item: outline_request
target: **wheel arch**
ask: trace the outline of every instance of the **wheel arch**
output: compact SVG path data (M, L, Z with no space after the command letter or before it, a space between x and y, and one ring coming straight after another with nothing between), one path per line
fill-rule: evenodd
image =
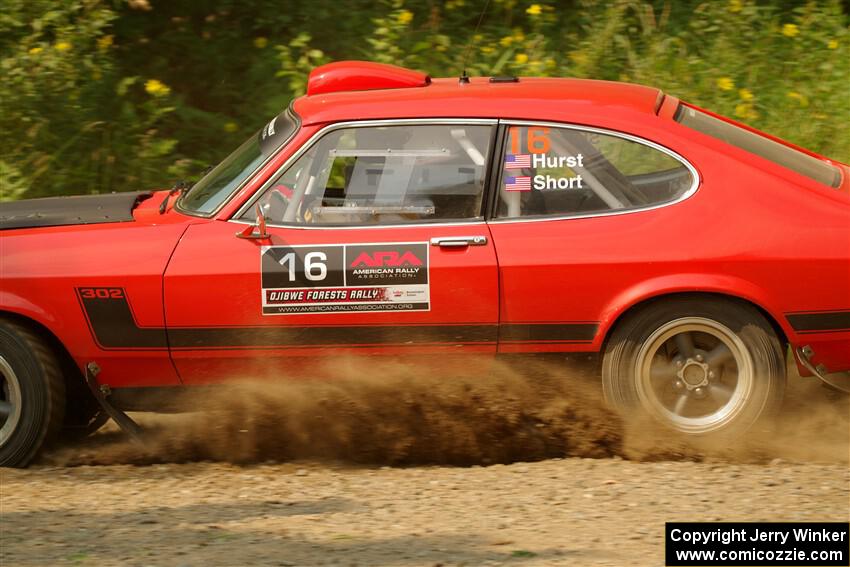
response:
M703 298L709 300L725 299L752 307L758 311L770 325L783 345L788 346L791 342L791 338L785 327L780 323L781 319L776 316L760 302L755 300L751 297L726 290L706 289L691 289L662 290L639 297L626 304L621 304L621 308L615 311L602 323L601 328L602 339L600 345L600 353L604 353L612 335L617 326L628 317L637 312L661 301L679 298Z
M30 329L44 339L57 357L65 385L66 401L68 405L83 401L90 402L89 398L90 394L81 370L68 349L59 337L45 322L41 321L30 315L0 307L0 319L5 318Z

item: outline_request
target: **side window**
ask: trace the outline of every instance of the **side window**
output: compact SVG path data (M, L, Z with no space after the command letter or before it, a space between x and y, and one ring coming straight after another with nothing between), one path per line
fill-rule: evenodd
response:
M689 168L669 154L648 145L617 136L576 129L535 126L515 126L510 128L506 142L504 168L498 206L498 217L505 218L552 215L557 216L581 215L642 208L676 200L691 188L695 180Z
M480 217L485 177L493 127L485 125L442 124L343 128L330 132L312 145L302 156L267 187L259 202L269 224L365 225L474 219ZM253 220L254 213L248 210L242 219Z

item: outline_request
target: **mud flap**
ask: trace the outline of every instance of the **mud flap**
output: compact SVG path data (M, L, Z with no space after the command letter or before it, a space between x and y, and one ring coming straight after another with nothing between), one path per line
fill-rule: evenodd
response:
M812 360L814 352L810 345L795 348L795 353L798 359L806 369L821 380L826 385L834 389L845 393L850 394L850 372L827 373L826 369L822 365L815 366Z
M94 362L89 362L86 366L86 370L85 375L87 384L93 395L106 414L115 421L118 425L130 438L139 443L143 443L142 430L140 426L130 418L127 414L113 406L107 399L110 392L109 387L105 385L99 385L96 378L100 371L100 367Z

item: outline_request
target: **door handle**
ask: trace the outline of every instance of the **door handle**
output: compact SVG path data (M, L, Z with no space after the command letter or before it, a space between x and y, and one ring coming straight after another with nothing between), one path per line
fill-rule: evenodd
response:
M487 244L487 236L477 235L479 236L436 237L431 239L429 243L433 246L438 246L444 248L464 248L470 246L483 246Z

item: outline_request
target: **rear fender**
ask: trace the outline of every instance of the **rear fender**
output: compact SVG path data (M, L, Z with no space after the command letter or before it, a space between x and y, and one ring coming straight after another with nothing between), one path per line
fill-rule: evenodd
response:
M604 343L614 325L627 311L646 301L673 294L690 293L699 293L716 294L744 300L756 306L769 316L773 324L781 330L787 340L794 346L798 343L797 335L782 315L781 310L763 289L749 281L723 274L688 273L663 276L643 281L624 290L609 302L601 316L599 338L599 349L604 348Z

